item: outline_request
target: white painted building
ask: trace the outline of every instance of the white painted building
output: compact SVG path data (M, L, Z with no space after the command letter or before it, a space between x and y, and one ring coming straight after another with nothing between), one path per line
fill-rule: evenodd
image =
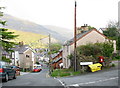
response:
M110 40L108 38L97 30L95 29L91 29L93 30L89 30L79 34L77 34L77 39L76 44L77 42L77 47L81 45L85 45L89 43L97 43L97 42L101 43ZM66 58L69 57L67 56L74 52L74 39L72 39L68 41L63 45L63 68L69 68L71 64L70 59Z

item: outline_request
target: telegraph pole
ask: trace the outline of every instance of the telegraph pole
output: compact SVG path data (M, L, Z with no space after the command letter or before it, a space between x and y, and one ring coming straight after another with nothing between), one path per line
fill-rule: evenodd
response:
M77 67L76 58L76 12L77 2L75 0L75 4L74 15L74 71L77 71Z
M50 65L51 54L49 52L49 74L51 74L51 65L50 67L51 63ZM49 42L48 46L49 44L48 49L49 51L48 52L52 51L50 49L51 41L51 37L49 33Z

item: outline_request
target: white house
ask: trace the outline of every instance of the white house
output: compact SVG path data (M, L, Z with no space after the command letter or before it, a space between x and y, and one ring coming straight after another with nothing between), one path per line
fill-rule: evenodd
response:
M12 54L12 64L18 66L22 67L20 68L28 69L32 70L34 65L36 62L35 54L33 50L27 45L20 45L16 46L14 49L13 47L14 52Z
M93 43L100 42L100 43L110 40L108 38L97 30L96 29L92 29L92 30L85 31L81 33L77 34L77 42L76 40L77 46L83 45L86 45L88 43ZM73 54L74 48L74 39L72 39L66 42L65 43L63 46L63 68L69 68L71 64L70 59L67 58L67 56L71 54L72 52Z

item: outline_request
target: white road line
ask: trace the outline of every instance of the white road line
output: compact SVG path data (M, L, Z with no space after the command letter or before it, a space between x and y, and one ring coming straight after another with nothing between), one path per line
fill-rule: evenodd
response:
M109 80L118 79L120 77L114 77L112 78L101 80L89 82L81 83L69 85L66 86L79 86L87 84L91 84L99 82L104 82Z
M62 85L62 86L66 86L65 85L61 80L54 77L54 79L58 80Z
M50 77L49 73L46 73L46 78L49 78Z

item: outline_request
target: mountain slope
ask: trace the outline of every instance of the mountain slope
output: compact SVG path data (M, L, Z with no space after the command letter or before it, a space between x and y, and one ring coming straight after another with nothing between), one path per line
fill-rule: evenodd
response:
M71 39L73 35L73 30L68 29L60 27L49 25L44 25L44 27L50 29L50 30L58 32L59 34L67 39Z
M38 34L34 33L21 31L9 29L8 31L13 32L14 32L14 35L20 35L18 37L13 40L13 41L18 42L24 41L23 42L25 43L23 44L28 44L29 45L33 48L43 48L47 47L47 46L49 42L49 37L45 35ZM51 38L52 42L58 42L53 38Z
M66 36L70 34L68 33L67 35L61 34L66 32L64 32L65 28L64 30L62 29L59 30L63 30L63 32L57 32L59 31L55 29L57 28L53 28L45 27L41 25L39 25L35 23L24 20L19 19L15 17L11 16L7 14L6 14L2 17L4 18L2 19L7 21L7 25L6 28L11 29L23 31L35 33L40 34L46 35L51 34L51 36L58 40L60 40L60 42L64 42L64 41L68 40L68 36Z

